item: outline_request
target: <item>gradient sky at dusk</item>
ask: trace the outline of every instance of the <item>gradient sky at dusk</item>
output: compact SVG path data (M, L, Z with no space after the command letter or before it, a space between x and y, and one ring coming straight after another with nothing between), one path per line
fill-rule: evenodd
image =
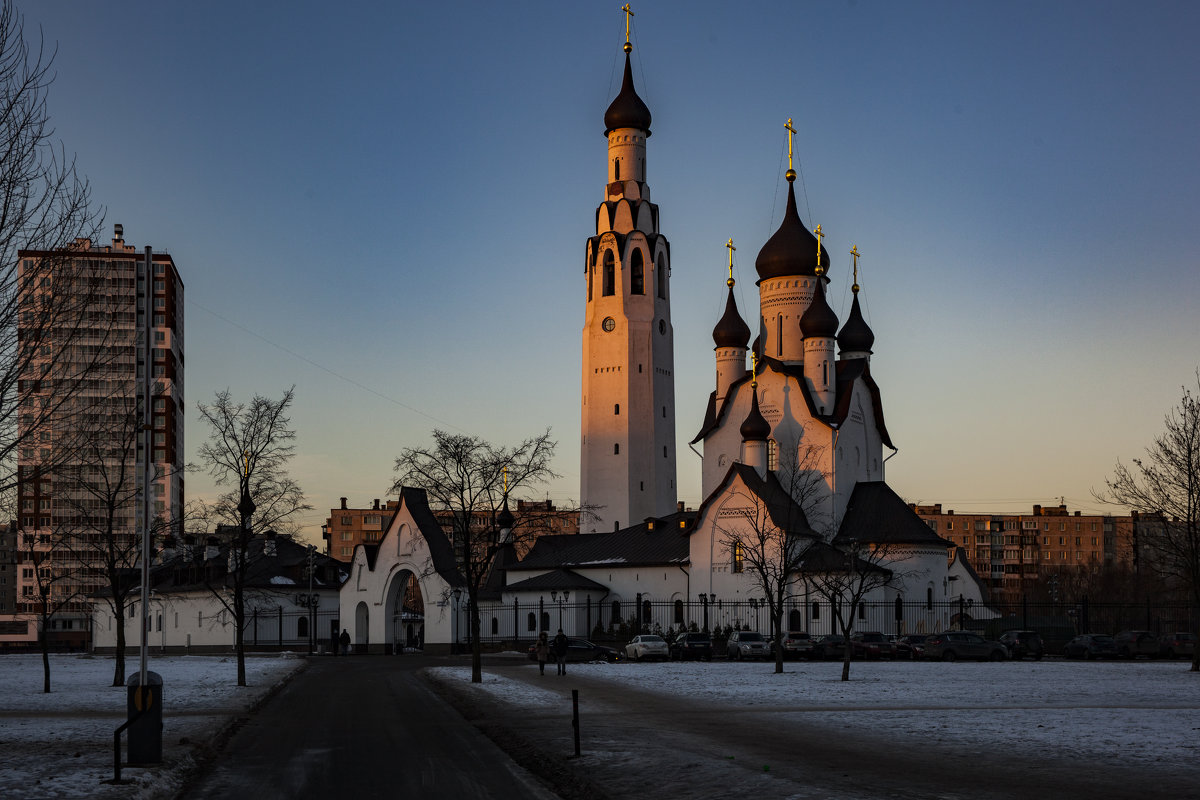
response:
M700 462L685 446L699 428L714 376L711 330L723 308L727 238L736 241L739 304L745 316L757 309L753 259L783 215L787 117L797 126L800 217L822 225L833 259L829 300L842 320L849 308L849 249L858 245L864 310L877 338L872 364L897 453L887 464L887 481L906 499L967 511L1019 511L1065 498L1070 508L1099 509L1091 495L1118 460L1140 456L1200 363L1196 250L1200 200L1199 5L1188 2L643 2L634 2L634 82L653 113L647 176L672 252L680 499L699 504ZM294 473L315 509L305 520L313 534L341 495L360 506L387 495L395 456L439 426L509 444L550 426L560 446L551 498L579 498L580 338L584 310L583 253L606 180L603 113L619 86L624 24L618 1L516 3L116 2L21 2L27 35L59 46L49 105L58 137L91 180L95 198L132 245L170 250L186 283L186 443L191 460L205 434L194 407L227 386L240 398L296 386ZM189 476L189 496L212 493L211 478Z

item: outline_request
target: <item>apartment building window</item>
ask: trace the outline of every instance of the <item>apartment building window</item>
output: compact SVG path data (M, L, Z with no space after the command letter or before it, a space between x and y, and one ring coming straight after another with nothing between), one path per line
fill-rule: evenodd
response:
M165 325L165 314L155 314L153 320L154 318L154 326L161 326Z
M1097 525L1094 521L1091 524L1091 528L1092 532L1097 530Z
M1066 528L1065 523L1061 523L1060 521L1060 531L1065 531Z
M1065 544L1065 537L1060 537L1059 536L1058 541L1059 546L1064 546Z
M347 526L351 525L351 516L341 516L341 523L343 526Z
M1093 547L1097 546L1097 537L1091 537L1091 544Z
M1077 532L1081 530L1081 523L1077 522L1075 524L1075 529Z
M1077 547L1081 546L1081 537L1075 537L1075 546Z
M1045 524L1044 522L1044 528L1045 532L1050 530L1050 525L1047 521Z
M154 307L157 309L165 309L165 305L166 305L164 297L154 297Z

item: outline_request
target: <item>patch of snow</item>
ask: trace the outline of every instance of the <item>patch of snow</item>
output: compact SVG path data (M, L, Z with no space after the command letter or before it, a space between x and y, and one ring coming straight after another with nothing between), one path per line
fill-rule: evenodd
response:
M270 583L273 585L296 585L296 581L286 576L275 575L270 578Z

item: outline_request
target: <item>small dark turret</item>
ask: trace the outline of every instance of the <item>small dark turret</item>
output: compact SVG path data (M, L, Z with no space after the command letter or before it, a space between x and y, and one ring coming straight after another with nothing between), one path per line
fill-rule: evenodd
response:
M760 281L785 276L817 275L817 239L804 225L798 215L793 183L789 181L787 205L781 225L759 252L755 265ZM820 265L826 268L830 263L828 255L822 244Z
M717 348L729 347L746 348L749 341L751 331L738 312L732 287L728 291L726 310L714 329L712 335Z
M837 337L840 354L844 357L863 358L872 353L872 348L874 341L874 334L862 315L858 295L858 288L857 283L854 287L852 307L847 320Z
M838 319L835 313L829 305L825 296L824 281L817 281L816 290L810 303L799 322L802 333L805 339L816 337L834 337L837 332Z
M744 442L765 442L769 437L771 430L770 425L760 411L755 388L752 395L752 408L739 429Z
M621 128L632 128L645 131L647 137L650 137L651 113L647 106L634 89L629 51L626 51L624 74L621 90L606 111L604 119L606 136L613 130Z

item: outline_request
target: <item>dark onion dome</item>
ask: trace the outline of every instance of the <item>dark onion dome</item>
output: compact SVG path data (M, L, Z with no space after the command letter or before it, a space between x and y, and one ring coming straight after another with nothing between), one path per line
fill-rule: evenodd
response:
M728 296L725 312L713 331L713 339L717 347L734 347L746 349L749 340L751 331L738 312L732 288L728 289Z
M855 291L848 319L837 337L839 349L841 353L856 352L871 353L874 340L874 334L866 322L861 311L857 291Z
M747 417L740 427L740 431L743 441L766 441L771 431L770 425L761 414L759 407L756 388L752 388L752 407Z
M824 281L817 280L813 297L807 309L801 317L799 324L804 338L825 337L833 338L837 332L838 319L835 313L828 304L825 296Z
M787 276L816 275L817 259L817 239L804 225L798 216L793 183L789 182L787 205L781 225L759 252L755 264L760 280ZM827 275L830 264L828 253L822 245L821 250L821 265Z
M605 135L616 129L623 128L633 128L645 131L647 137L650 137L651 112L635 91L632 76L630 57L627 51L625 59L624 76L620 92L607 109L604 119L606 127Z
M507 495L505 495L502 509L497 516L496 520L497 528L501 530L511 529L515 523L515 518L509 508L507 501Z

